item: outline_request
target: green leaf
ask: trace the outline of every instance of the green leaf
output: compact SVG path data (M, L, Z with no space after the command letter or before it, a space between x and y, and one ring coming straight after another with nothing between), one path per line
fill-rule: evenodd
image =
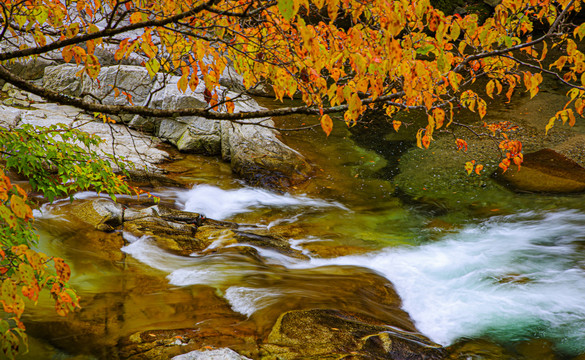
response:
M295 15L294 2L296 0L278 0L278 8L283 17L287 20L289 20Z
M416 53L422 55L427 55L427 54L435 49L435 46L431 44L427 44L421 47L416 50Z
M151 78L154 78L158 72L160 68L160 64L158 60L155 58L153 58L146 62L145 66L148 71Z

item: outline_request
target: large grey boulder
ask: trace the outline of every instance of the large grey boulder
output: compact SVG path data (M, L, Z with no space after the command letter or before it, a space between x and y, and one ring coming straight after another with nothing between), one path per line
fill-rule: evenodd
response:
M211 120L195 116L188 116L158 119L149 119L138 116L130 116L123 115L120 120L130 123L131 127L153 134L162 140L173 144L181 151L211 155L221 155L225 161L230 161L234 172L253 185L276 187L284 187L304 181L310 176L311 168L302 155L285 144L278 137L278 132L269 128L275 126L271 119L265 118L245 120L245 124L226 121ZM128 65L117 65L102 68L97 82L86 76L76 76L81 67L68 64L46 67L43 83L46 87L64 94L75 96L83 96L87 99L98 98L103 104L128 105L130 100L124 95L115 96L115 92L109 84L113 84L120 92L124 91L131 95L132 103L159 109L205 108L209 106L204 96L205 84L201 81L195 90L188 88L184 92L178 89L179 77L160 74L152 78L144 67ZM265 109L250 97L231 91L224 87L220 87L215 90L220 100L227 98L236 99L234 112L251 112ZM236 87L233 83L241 80L233 70L226 70L225 79L231 79L232 83L228 83L232 88ZM226 111L223 105L218 111Z
M286 187L306 180L310 175L312 169L301 154L286 145L277 138L278 133L273 129L250 125L241 125L224 121L222 125L222 155L224 159L230 161L233 172L245 179L249 184L272 187ZM272 120L264 119L261 123L269 126L273 125Z
M171 143L181 151L214 155L221 155L224 160L231 163L233 171L251 184L275 187L284 187L307 180L312 169L302 155L282 142L278 137L279 133L269 127L274 127L274 123L270 118L246 119L243 124L234 122L212 120L194 116L190 116L162 119L146 119L137 116L131 121L131 126L154 132L159 138ZM187 89L184 93L177 88L178 77L169 77L166 86L154 85L157 90L150 99L149 106L162 109L195 108L206 108L208 105L203 95L206 86L201 81L195 90ZM250 112L264 110L256 101L247 96L243 96L222 87L217 90L220 98L226 97L236 99L234 112Z
M144 103L151 93L152 88L155 81L144 67L129 65L116 65L102 68L98 76L96 82L86 75L80 76L76 75L83 67L71 64L60 64L62 65L50 66L45 69L43 80L43 86L60 93L72 96L80 96L85 95L86 100L92 100L99 101L104 104L113 105L126 105L135 104L140 105ZM131 115L122 115L121 120L125 122L129 121L134 117ZM124 93L128 94L132 97L128 98ZM115 91L114 87L119 91Z
M136 115L130 124L135 128L155 133L160 139L172 143L181 151L211 155L220 155L220 130L219 121L207 119L195 116L189 116L161 119L146 119ZM184 93L177 88L179 77L173 76L166 79L159 78L155 86L151 97L145 105L160 109L200 108L202 109L208 106L203 95L206 86L201 82L194 92L189 87Z

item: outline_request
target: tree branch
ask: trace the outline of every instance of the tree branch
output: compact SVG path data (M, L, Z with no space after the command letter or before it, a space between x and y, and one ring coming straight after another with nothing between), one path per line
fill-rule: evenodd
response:
M94 103L75 97L68 96L36 85L19 77L8 70L4 67L0 65L0 79L4 80L21 89L42 97L50 101L68 105L74 106L87 111L114 115L129 114L139 115L147 117L172 118L182 116L199 116L211 120L225 120L232 121L268 117L282 116L296 114L317 115L334 113L346 111L349 107L347 104L329 107L321 109L316 106L309 106L289 107L270 110L263 110L237 113L215 112L208 110L197 108L171 109L156 109L143 106L115 105L109 105ZM380 103L397 99L405 95L403 91L389 95L381 96L375 99L369 98L361 100L363 105L367 105L373 103Z

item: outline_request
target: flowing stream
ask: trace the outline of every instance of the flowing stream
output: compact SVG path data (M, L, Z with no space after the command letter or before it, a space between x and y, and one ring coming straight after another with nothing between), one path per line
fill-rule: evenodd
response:
M513 193L501 186L498 199L478 187L474 193L476 203L485 203L480 212L473 205L456 208L429 207L399 194L388 175L388 168L395 169L402 150L410 146L408 142L395 141L401 149L395 156L362 149L353 143L347 130L337 125L334 132L328 139L319 131L287 135L287 142L306 155L316 167L316 175L310 182L283 193L248 187L232 177L226 165L215 159L191 155L172 165L184 170L181 179L194 184L191 189L163 188L153 190L164 202L183 210L203 213L210 218L258 226L287 237L294 248L309 256L308 260L293 258L275 251L256 248L263 261L259 262L237 252L183 257L164 252L147 238L137 238L125 232L122 253L108 258L98 257L85 240L86 235L69 219L58 216L58 203L37 214L42 229L40 249L65 258L73 267L73 283L83 298L90 299L88 315L110 319L108 313L125 314L103 337L126 336L136 331L209 322L210 326L221 326L220 315L210 315L199 308L184 304L218 297L224 300L238 322L256 328L259 336L265 335L281 312L297 308L322 308L357 309L381 319L392 318L373 296L353 291L352 285L369 276L383 276L394 285L406 311L420 332L441 345L451 345L463 339L486 340L514 354L520 354L521 345L543 340L556 359L572 359L585 351L585 195L557 196ZM60 340L33 339L30 358L54 353L59 341L76 342L76 332ZM28 316L35 322L58 323L48 303L42 303ZM102 356L80 343L77 347L90 358ZM485 359L498 359L497 353L486 350ZM75 354L61 351L59 357L65 359ZM96 196L82 193L79 197Z

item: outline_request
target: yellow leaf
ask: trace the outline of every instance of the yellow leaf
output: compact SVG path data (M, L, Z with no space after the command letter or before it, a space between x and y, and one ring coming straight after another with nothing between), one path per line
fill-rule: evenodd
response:
M228 112L229 113L233 113L235 109L235 105L233 101L228 97L226 97L226 108Z
M568 114L569 120L569 124L572 128L574 126L576 121L575 116L572 110L573 109L567 109L566 111Z
M419 129L416 135L417 145L417 147L422 148L423 148L422 143L422 137L424 130L425 129Z
M142 47L141 48L147 57L151 59L154 58L158 49L155 46L154 48L146 41L142 41L140 45Z
M457 92L459 89L459 79L456 73L452 72L451 71L448 75L449 84L450 84L453 89L453 90Z
M327 7L329 17L331 20L331 22L335 21L335 20L337 17L338 12L339 8L339 0L328 0L327 3L328 6Z
M187 88L188 84L188 77L189 73L188 72L184 72L177 84L178 89L182 92L185 92Z
M465 165L465 169L468 175L470 175L473 170L474 166L474 162L466 162Z
M425 149L429 149L428 148L430 144L430 138L429 136L425 134L426 135L422 136L421 142Z
M493 93L495 86L495 81L493 80L491 80L487 83L486 88L486 92L489 97L493 99Z
M539 61L543 61L545 58L547 54L548 50L546 41L544 41L543 44L543 49L541 55L541 59L540 57Z
M156 58L151 58L147 63L146 61L145 66L148 71L151 78L154 78L158 72L160 68L160 64Z
M480 175L481 170L483 169L483 165L479 164L475 167L475 171L477 175Z
M131 15L130 20L131 23L134 24L144 21L147 15L139 12L136 12Z
M553 127L556 120L556 116L550 118L548 123L545 128L545 135L547 134L549 130Z
M567 111L564 110L559 112L557 114L558 116L559 114L561 119L563 123L563 126L569 118Z
M326 134L328 137L331 132L333 127L333 123L332 120L328 114L324 114L321 118L320 123L323 130Z
M478 107L478 112L480 116L481 120L486 115L487 111L487 107L486 102L482 99L478 99L477 103Z
M455 21L451 24L451 28L450 35L452 40L456 40L459 38L460 34L460 27L457 21Z
M499 80L495 80L496 90L497 88L497 94L499 95L502 91L503 88L501 82Z
M436 124L434 117L432 115L428 115L428 128L433 129L435 128L435 124Z
M447 127L451 126L450 125L453 121L453 105L450 101L449 103L450 109L449 111L450 115L450 119L447 125L445 126Z
M441 128L443 125L445 117L445 113L443 109L437 108L433 110L433 117L435 118L436 128L437 129Z
M549 69L553 67L557 67L558 70L561 71L565 64L567 60L567 57L565 56L560 56L553 64L549 65Z
M277 4L280 12L285 19L286 20L290 20L295 14L294 7L295 9L294 2L296 0L278 0Z
M362 102L357 93L353 93L350 98L348 106L348 110L353 113L356 113L360 111L362 104Z

